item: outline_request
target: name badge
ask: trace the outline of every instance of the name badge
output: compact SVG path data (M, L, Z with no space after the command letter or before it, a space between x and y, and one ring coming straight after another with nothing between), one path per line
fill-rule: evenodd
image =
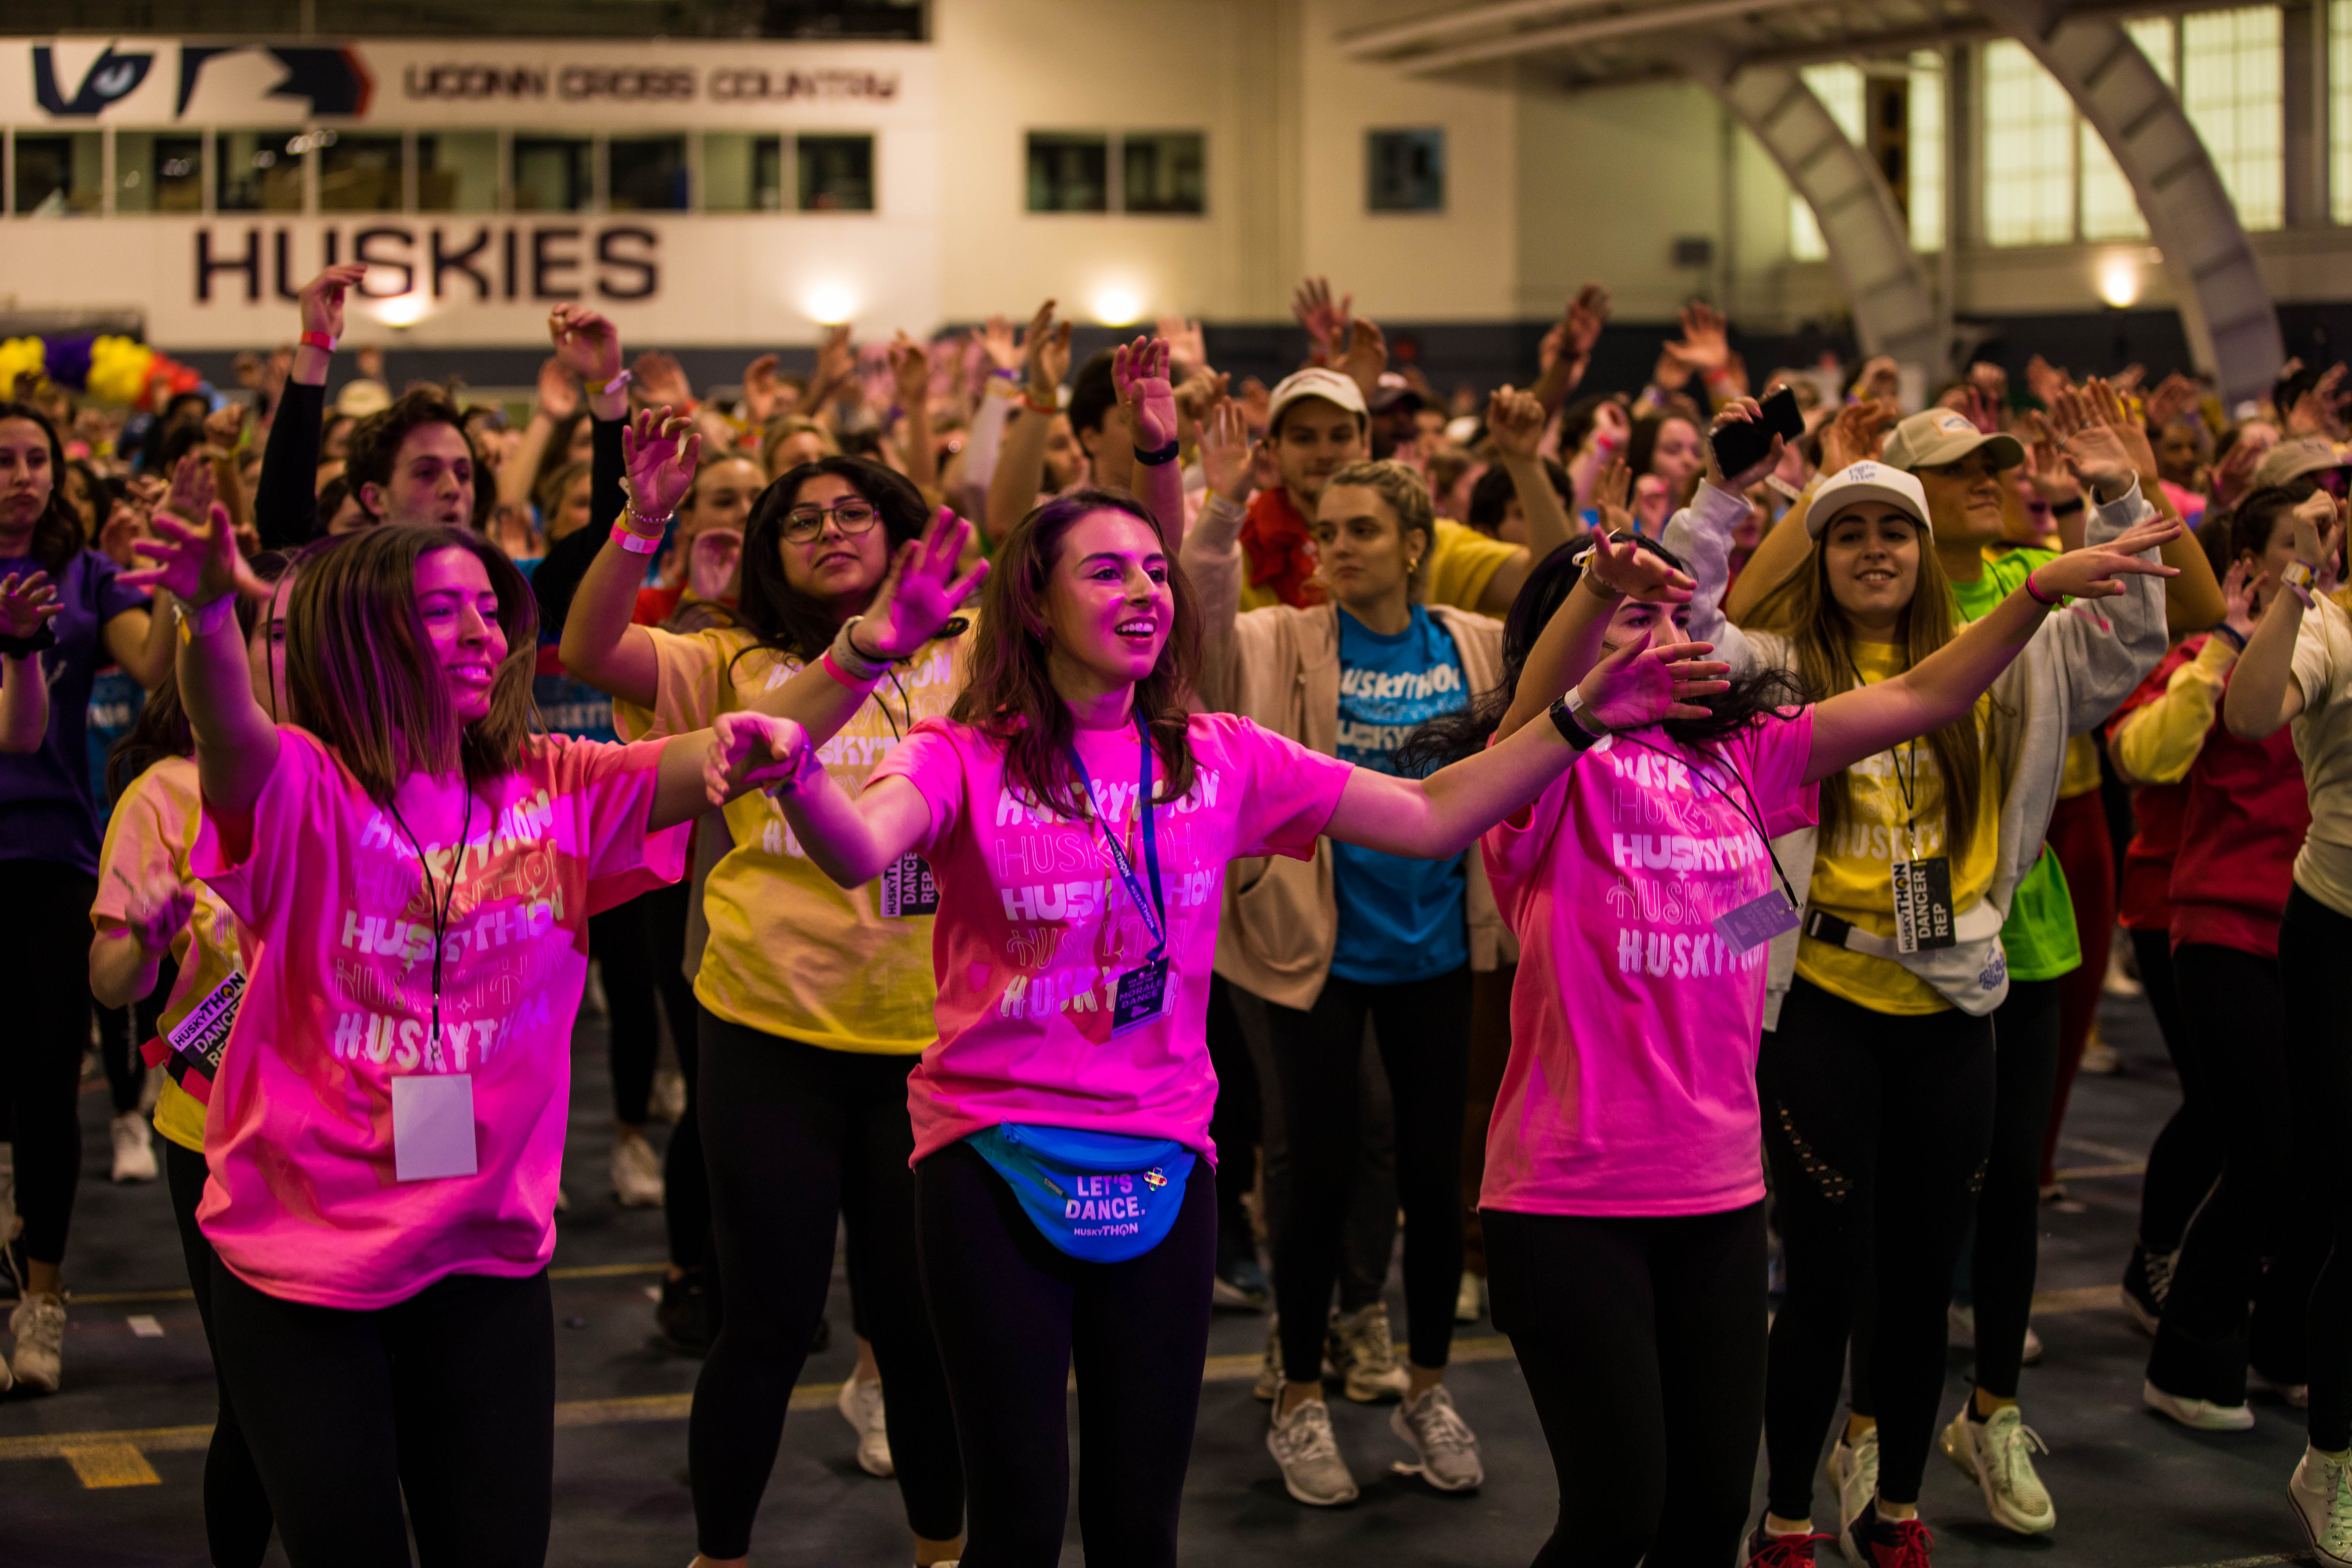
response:
M433 1074L395 1077L391 1081L396 1180L406 1182L475 1174L478 1166L470 1074Z
M1114 1037L1159 1020L1163 1011L1170 962L1165 956L1120 975L1117 988L1111 1032Z
M1897 951L1905 954L1955 946L1956 941L1949 858L1940 856L1915 860L1896 859L1892 866L1893 901Z
M1720 937L1734 952L1742 952L1769 942L1780 934L1796 930L1800 923L1798 912L1780 888L1774 887L1759 897L1716 917L1711 922Z
M885 868L877 880L878 909L883 919L937 914L940 900L936 880L926 860L920 855L909 852Z
M247 982L243 973L233 972L197 1005L164 1037L173 1055L181 1060L184 1069L198 1072L208 1081L218 1079L220 1063Z

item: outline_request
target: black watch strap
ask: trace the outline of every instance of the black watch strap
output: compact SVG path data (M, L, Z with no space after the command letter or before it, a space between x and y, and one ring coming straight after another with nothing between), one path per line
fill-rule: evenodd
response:
M1549 717L1564 740L1575 750L1580 752L1591 749L1601 737L1588 730L1578 719L1564 695L1550 705Z

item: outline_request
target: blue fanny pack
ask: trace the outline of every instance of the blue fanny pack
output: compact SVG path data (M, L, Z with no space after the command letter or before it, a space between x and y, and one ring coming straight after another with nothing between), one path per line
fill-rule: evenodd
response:
M1062 1252L1087 1262L1118 1262L1137 1257L1156 1247L1167 1236L1181 1208L1196 1154L1176 1142L1050 1127L1006 1123L969 1135L966 1141L1007 1183L1039 1233Z

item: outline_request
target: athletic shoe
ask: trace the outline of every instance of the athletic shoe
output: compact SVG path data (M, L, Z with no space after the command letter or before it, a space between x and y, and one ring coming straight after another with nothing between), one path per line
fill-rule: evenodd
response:
M9 1328L16 1340L13 1365L14 1381L37 1393L55 1393L60 1384L62 1337L67 1317L62 1298L54 1294L26 1295L10 1314Z
M1820 1544L1836 1544L1837 1537L1824 1533L1804 1533L1777 1536L1767 1534L1760 1521L1746 1544L1746 1568L1811 1568L1815 1563L1814 1547Z
M2002 1405L1983 1422L1974 1421L1966 1408L1941 1432L1942 1450L1962 1472L1977 1481L1995 1521L2020 1534L2041 1534L2055 1529L2054 1505L2031 1461L2031 1449L2049 1450L2036 1433L2023 1425L2018 1406Z
M2120 1076L2124 1070L2123 1059L2117 1051L2099 1038L2095 1026L2092 1036L2086 1044L2077 1069L2079 1074L2088 1076Z
M1973 1350L1977 1344L1973 1307L1955 1303L1948 1310L1948 1338L1951 1348ZM2027 1366L2038 1365L2043 1357L2045 1346L2029 1321L2021 1348L2021 1364Z
M662 1281L656 1316L658 1329L673 1348L688 1354L700 1355L708 1352L712 1338L709 1328L708 1293L699 1271Z
M1455 1323L1466 1324L1477 1322L1482 1316L1484 1300L1484 1281L1476 1273L1465 1269L1462 1277L1454 1310Z
M116 1114L111 1121L112 1163L111 1179L116 1184L153 1181L159 1173L147 1122L135 1110Z
M1243 1257L1234 1260L1215 1273L1213 1283L1213 1308L1232 1310L1264 1311L1271 1294L1265 1271L1255 1258Z
M1931 1568L1932 1532L1918 1520L1887 1521L1878 1518L1874 1498L1865 1507L1863 1513L1841 1531L1840 1544L1846 1560L1857 1568Z
M1830 1476L1839 1497L1839 1520L1841 1527L1856 1517L1876 1494L1880 1453L1878 1430L1874 1424L1854 1441L1841 1437L1832 1449L1828 1461Z
M2326 1568L2352 1568L2352 1466L2331 1460L2308 1447L2290 1479L2289 1496L2317 1560Z
M615 1200L624 1207L659 1207L665 1201L665 1188L659 1156L640 1132L617 1133L611 1149L611 1173Z
M656 1073L648 1102L649 1116L668 1124L676 1125L685 1115L686 1086L682 1073L677 1068L664 1068Z
M879 1381L861 1381L853 1371L852 1377L842 1384L836 1402L838 1411L858 1435L856 1457L861 1469L878 1478L888 1478L896 1474L887 1437L883 1388Z
M1253 1389L1254 1396L1262 1403L1276 1399L1283 1379L1283 1363L1280 1344L1278 1314L1269 1313L1265 1339L1259 1372Z
M2135 1243L2122 1281L2123 1303L2142 1330L2153 1337L2158 1331L2178 1258L2178 1252L2157 1254Z
M2143 1381L2143 1401L2149 1407L2193 1429L2210 1431L2249 1431L2255 1424L2253 1414L2242 1404L2229 1406L2206 1400L2176 1395L2157 1386L2152 1381Z
M2309 1384L2284 1383L2272 1379L2256 1369L2250 1369L2253 1377L2292 1408L2307 1409L2309 1403Z
M1310 1506L1336 1507L1355 1501L1359 1489L1339 1452L1327 1405L1320 1400L1307 1400L1285 1418L1277 1405L1266 1437L1267 1447L1280 1468L1286 1489L1296 1500Z
M1404 1473L1416 1474L1434 1488L1446 1492L1471 1490L1482 1485L1485 1478L1477 1439L1455 1408L1446 1389L1440 1384L1430 1387L1419 1398L1404 1398L1391 1413L1390 1425L1392 1431L1414 1448L1420 1464L1399 1467Z
M1409 1386L1409 1376L1396 1352L1385 1303L1376 1301L1348 1317L1334 1315L1329 1333L1329 1358L1343 1377L1346 1397L1361 1404L1402 1398Z

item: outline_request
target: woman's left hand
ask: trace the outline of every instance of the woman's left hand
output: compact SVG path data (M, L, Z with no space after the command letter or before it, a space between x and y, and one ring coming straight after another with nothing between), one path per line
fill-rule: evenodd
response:
M1692 600L1696 584L1687 574L1669 565L1633 539L1618 543L1604 534L1594 535L1592 551L1586 556L1582 571L1617 595L1653 603L1686 604Z
M126 911L124 930L150 958L167 954L176 935L186 927L194 911L194 897L184 885L174 879L158 879L143 889L134 889L133 900Z
M640 410L621 432L633 511L647 521L670 517L691 488L702 439L698 433L688 435L694 425L689 416L673 416L669 406Z
M2105 544L2066 552L2030 572L2027 579L2044 599L2063 597L2094 598L2118 596L2128 590L2121 579L2126 575L2177 576L2179 569L2141 558L2141 552L2156 549L2183 533L2184 526L2178 519L2160 518L2139 524Z
M1133 445L1140 451L1158 451L1178 439L1178 416L1172 384L1169 378L1170 346L1165 340L1139 337L1132 346L1122 344L1115 347L1112 366L1114 386L1133 428Z
M806 730L796 721L744 710L718 714L712 724L713 741L704 760L705 794L710 805L719 807L746 790L798 784L805 766L814 764L813 750Z
M36 570L20 577L13 574L0 579L0 636L26 639L37 635L48 621L60 613L63 605L47 573Z
M921 538L906 542L895 552L886 576L851 636L857 649L891 662L910 657L934 637L984 580L990 568L983 559L960 574L958 570L971 534L971 523L959 516L943 511L936 515Z
M1706 642L1678 642L1653 647L1654 627L1647 628L1603 658L1579 683L1584 708L1607 730L1636 729L1675 719L1706 719L1710 713L1692 700L1728 690L1728 664L1706 658L1714 647Z

